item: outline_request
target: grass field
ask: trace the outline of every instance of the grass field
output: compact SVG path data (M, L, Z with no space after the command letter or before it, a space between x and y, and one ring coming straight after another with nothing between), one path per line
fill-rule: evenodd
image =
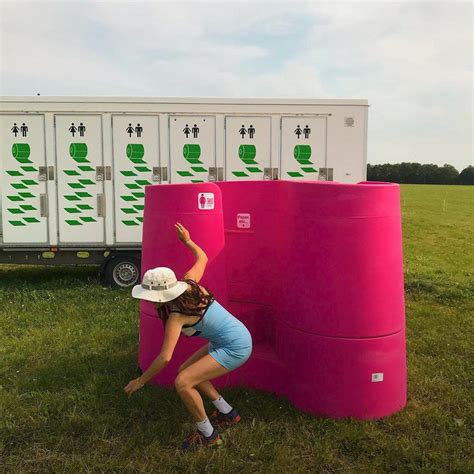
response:
M402 412L384 419L367 422L352 420L335 421L300 413L287 401L263 392L243 389L224 389L223 396L242 411L243 422L225 433L225 449L180 454L176 448L195 427L174 390L147 386L128 400L123 391L124 384L137 375L137 303L128 293L102 287L93 268L0 267L0 472L15 472L265 472L474 472L473 430L474 420L474 317L474 186L402 185L408 360L408 405ZM209 410L214 407L206 400Z

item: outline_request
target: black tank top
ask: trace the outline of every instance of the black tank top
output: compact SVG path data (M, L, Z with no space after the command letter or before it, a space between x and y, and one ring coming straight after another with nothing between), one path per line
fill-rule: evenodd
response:
M158 310L161 317L162 316L166 316L166 320L168 318L170 313L175 312L186 315L197 316L196 311L192 311L180 310L177 306L172 300L169 305L165 304L163 307ZM209 300L206 306L202 309L202 313L199 320L195 323L191 325L183 325L182 328L187 328L192 327L199 323L203 318L209 307L215 299L213 294L207 287L203 287L208 293ZM187 279L183 281L187 281L195 289L200 292L200 290L197 282L191 279Z

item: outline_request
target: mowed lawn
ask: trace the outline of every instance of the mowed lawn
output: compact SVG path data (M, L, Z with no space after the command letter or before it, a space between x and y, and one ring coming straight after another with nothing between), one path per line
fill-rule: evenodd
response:
M474 472L473 430L474 392L474 317L474 186L402 185L408 361L408 403L404 411L387 418L373 421L331 420L298 412L288 401L263 392L244 389L224 389L223 396L241 411L243 418L241 424L225 432L224 449L182 454L176 448L195 427L174 390L149 386L129 398L122 392L126 383L137 375L138 305L128 292L106 288L99 282L94 268L81 267L55 268L0 266L0 472L264 472ZM214 406L207 400L208 413Z

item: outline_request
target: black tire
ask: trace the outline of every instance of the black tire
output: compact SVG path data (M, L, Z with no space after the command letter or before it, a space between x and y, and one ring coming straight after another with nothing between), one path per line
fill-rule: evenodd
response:
M107 283L113 287L122 288L128 288L138 283L140 278L140 261L134 257L122 256L117 256L108 262L105 269L105 279Z

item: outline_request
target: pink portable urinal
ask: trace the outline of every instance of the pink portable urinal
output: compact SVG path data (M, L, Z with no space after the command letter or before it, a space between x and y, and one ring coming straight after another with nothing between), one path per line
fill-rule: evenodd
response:
M249 328L254 343L252 356L242 367L212 382L218 387L240 385L260 389L287 397L299 408L310 413L338 417L351 416L364 419L386 416L401 409L406 402L405 332L401 228L398 184L365 182L354 185L314 181L244 181L197 184L154 186L146 195L143 256L144 270L154 265L177 266L175 241L160 234L160 226L150 220L180 220L186 225L183 214L189 217L189 229L207 229L194 238L206 251L218 256L207 268L205 282L217 296L220 285L227 281L228 305L217 299ZM145 370L161 346L163 328L144 303L141 317L140 363ZM223 214L217 209L213 218L194 209L199 192L212 192L219 195L219 188L222 195ZM205 341L182 337L175 352L178 365ZM178 367L170 365L154 380L161 384L171 384ZM220 258L225 247L225 262ZM161 197L162 192L174 198Z
M190 249L178 240L174 225L178 221L190 231L191 238L203 248L209 259L206 272L200 283L210 289L221 304L227 306L227 293L225 273L224 238L222 206L221 194L219 188L210 182L197 187L184 184L147 186L145 192L145 203L142 254L142 276L148 269L160 266L169 267L174 271L178 279L182 279L185 273L195 263L195 258ZM159 353L164 333L163 325L152 304L146 301L141 302L139 364L145 371ZM195 337L188 338L182 334L180 341L187 339L185 344L178 343L171 362L154 380L164 385L172 385L179 367L191 354L208 342L204 339Z
M406 403L405 330L388 336L368 338L327 337L295 330L280 321L275 324L278 334L275 349L284 365L292 368L288 375L286 395L296 407L306 412L337 418L350 416L360 419L370 419L382 417L401 410Z

